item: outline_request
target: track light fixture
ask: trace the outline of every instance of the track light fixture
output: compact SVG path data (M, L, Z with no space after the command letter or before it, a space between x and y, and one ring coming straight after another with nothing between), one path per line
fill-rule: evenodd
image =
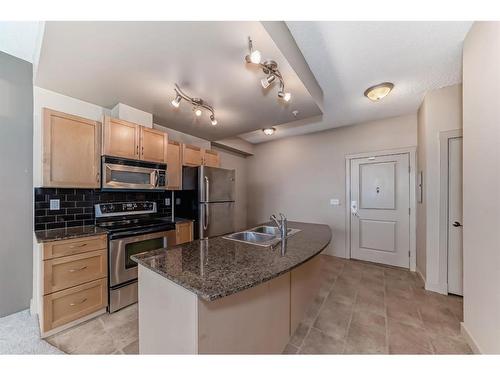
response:
M176 83L174 90L176 94L175 99L171 101L172 106L178 108L182 99L190 103L193 107L193 111L196 116L199 117L201 116L203 112L202 109L205 109L211 112L210 119L212 125L217 125L217 121L215 117L215 113L213 107L205 103L203 99L197 98L193 98L184 93Z
M249 54L245 58L246 63L251 63L259 65L267 76L261 80L261 84L264 89L266 89L274 83L277 77L280 84L280 88L278 93L278 97L286 102L288 102L291 98L291 93L285 91L285 86L283 78L278 68L278 64L273 60L266 60L261 64L261 53L257 50L253 50L253 44L252 40L249 36L248 38Z

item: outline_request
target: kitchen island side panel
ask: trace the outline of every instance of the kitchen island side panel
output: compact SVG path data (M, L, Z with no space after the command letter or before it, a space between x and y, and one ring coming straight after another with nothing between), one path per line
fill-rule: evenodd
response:
M229 296L212 301L208 301L198 298L198 304L199 354L281 354L290 338L290 272L254 287Z
M139 287L138 291L139 301L139 354L198 354L198 349L198 297L193 293L167 279L143 266L139 265Z

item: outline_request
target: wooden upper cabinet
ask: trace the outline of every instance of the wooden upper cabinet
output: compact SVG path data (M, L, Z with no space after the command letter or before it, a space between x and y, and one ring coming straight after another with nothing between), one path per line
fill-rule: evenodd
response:
M109 116L104 116L103 139L103 155L120 157L132 159L139 159L140 135L140 125L126 121L113 118Z
M208 149L204 149L203 152L203 164L210 167L219 167L220 165L220 157L218 153L216 151Z
M172 141L168 141L167 156L167 190L181 190L182 166L181 160L182 158L182 151L181 146L178 142Z
M203 159L202 150L201 148L193 145L186 144L182 144L182 159L183 165L188 166L201 166L202 164Z
M140 152L140 159L142 160L161 163L167 163L168 138L168 134L164 132L155 129L143 127L141 125L140 129L141 135L140 139L141 143Z
M80 117L44 108L43 113L43 177L42 186L51 187L96 188L100 186L100 165L101 123Z

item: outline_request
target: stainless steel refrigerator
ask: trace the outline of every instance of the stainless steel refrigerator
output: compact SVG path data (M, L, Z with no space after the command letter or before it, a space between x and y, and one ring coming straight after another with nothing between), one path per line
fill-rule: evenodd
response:
M184 208L184 212L177 210L176 213L185 217L191 216L195 221L195 237L202 238L208 238L234 232L235 181L235 170L203 166L199 167L183 167L183 181L182 185L184 194L179 194L185 201L183 204ZM189 199L189 190L193 193ZM186 213L186 208L191 211Z

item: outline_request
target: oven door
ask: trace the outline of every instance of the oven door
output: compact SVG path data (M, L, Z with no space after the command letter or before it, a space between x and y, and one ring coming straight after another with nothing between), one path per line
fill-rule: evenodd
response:
M110 256L109 268L110 288L138 278L137 264L129 258L135 254L166 247L175 243L175 230L158 232L110 240L109 248Z
M158 189L159 177L159 169L143 167L108 163L103 163L103 180L102 187L105 189Z

